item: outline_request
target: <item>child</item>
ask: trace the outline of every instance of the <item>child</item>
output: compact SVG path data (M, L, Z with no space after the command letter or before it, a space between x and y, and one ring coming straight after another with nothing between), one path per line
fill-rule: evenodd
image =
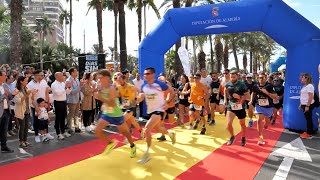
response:
M49 119L47 111L46 106L45 100L42 98L38 98L37 101L40 110L41 111L37 112L38 119L40 120L39 124L39 128L41 136L42 142L46 143L47 142L50 140L47 135L48 131L48 119Z

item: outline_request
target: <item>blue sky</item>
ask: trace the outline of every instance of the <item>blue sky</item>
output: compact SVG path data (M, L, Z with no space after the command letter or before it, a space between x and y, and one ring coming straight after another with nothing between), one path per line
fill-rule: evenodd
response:
M88 0L80 0L80 2L74 2L73 41L74 46L83 50L83 33L85 28L86 34L86 51L90 51L93 44L96 44L98 40L97 33L95 11L91 10L87 16L85 15L87 11L87 4ZM318 27L320 28L320 0L284 0L286 3ZM138 39L137 16L135 11L131 11L126 8L126 13L127 45L127 53L136 56L139 43L138 44ZM103 33L104 49L107 49L108 46L113 46L114 32L113 33L114 25L114 19L113 12L103 11ZM159 21L156 16L154 12L152 12L151 8L147 8L147 32L156 26ZM163 0L154 0L159 7ZM233 66L233 61L234 60L230 59L231 63L230 65ZM160 10L161 15L163 15L163 10Z

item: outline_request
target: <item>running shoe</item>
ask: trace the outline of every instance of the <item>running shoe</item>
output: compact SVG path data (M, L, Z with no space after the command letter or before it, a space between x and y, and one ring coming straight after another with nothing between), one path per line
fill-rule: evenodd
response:
M194 126L193 125L193 129L197 129L200 122L200 121L201 120L197 119Z
M174 144L176 143L176 133L174 131L170 133L172 134L168 136L170 137L173 145Z
M299 138L308 139L312 139L312 135L309 134L305 132L299 136L301 137Z
M140 132L140 140L144 139L145 136L144 135L145 132L143 128L142 128Z
M206 128L204 127L202 127L202 129L200 133L200 134L204 135L206 131Z
M48 137L43 137L42 140L43 143L49 143L50 139L46 138Z
M147 152L145 152L141 159L137 161L137 162L141 164L145 164L147 162L151 159L150 156L151 155Z
M245 146L246 144L246 138L244 137L242 137L241 144L241 146Z
M162 141L166 141L166 137L163 135L162 135L156 139L159 140L161 142Z
M131 152L130 157L132 158L136 157L136 146L135 144L132 148L131 146Z
M211 120L209 124L209 126L215 125L215 123L216 125L215 120Z
M232 145L235 139L235 137L233 135L229 140L227 144L228 145Z
M253 121L251 119L248 123L249 128L250 127L253 127Z
M112 152L112 150L116 147L117 143L116 142L112 142L108 144L102 154L107 155Z
M265 144L266 143L262 140L264 139L260 139L257 144L261 146Z

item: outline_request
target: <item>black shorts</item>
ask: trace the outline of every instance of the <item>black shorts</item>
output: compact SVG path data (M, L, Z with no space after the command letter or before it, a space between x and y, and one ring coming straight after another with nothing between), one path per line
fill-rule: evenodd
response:
M174 114L175 112L175 107L171 107L167 109L166 112L168 114Z
M40 118L39 123L39 130L44 130L48 129L48 120L41 120Z
M194 108L194 104L191 103L189 107L189 111L195 112L197 110ZM204 107L203 105L200 111L199 109L200 112L200 116L203 116L204 108Z
M164 112L159 111L155 111L153 112L149 114L148 113L149 119L150 119L153 114L156 115L160 115L161 119L162 120L163 120Z
M277 104L274 104L274 108L278 110L284 106L280 103Z
M186 107L188 107L190 104L188 100L189 99L179 99L179 104L184 105Z
M220 102L221 101L216 98L217 94L213 94L215 95L211 95L210 99L210 103L213 104L213 103L219 105Z
M136 108L135 107L132 107L128 108L124 108L123 107L122 112L127 112L128 113L132 112L135 113Z
M238 110L234 110L228 109L226 110L229 111L235 114L239 120L241 119L245 119L246 117L246 113L245 109Z
M245 103L245 108L248 109L249 109L249 101L246 100ZM253 103L252 105L254 107L255 107Z

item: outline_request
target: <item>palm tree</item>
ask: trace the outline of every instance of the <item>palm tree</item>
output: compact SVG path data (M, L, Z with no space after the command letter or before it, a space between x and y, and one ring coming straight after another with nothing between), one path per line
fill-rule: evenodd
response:
M10 35L11 35L10 52L10 62L13 64L17 63L21 64L22 62L22 45L21 40L22 18L23 8L21 0L11 0L10 4L11 14L10 13L11 18Z
M5 21L5 20L8 16L6 14L7 9L5 7L1 6L0 7L0 24Z
M52 34L54 30L53 25L52 27L52 22L49 20L47 16L45 16L42 18L36 19L36 27L35 32L39 33L40 39L40 67L43 71L43 58L42 51L44 43L44 40L47 35L49 34L53 35Z
M125 16L125 12L124 7L127 2L126 0L118 0L119 19L119 28L120 46L120 58L121 70L125 70L127 67L127 56L126 39L126 27Z
M92 7L92 9L96 9L97 24L98 36L98 41L99 49L98 53L102 53L104 52L103 45L102 28L102 15L103 5L105 0L90 0L92 1L88 2L88 8L87 15L89 11Z
M72 47L72 26L73 16L72 18L73 14L73 12L72 8L73 10L72 3L73 0L66 0L67 4L68 2L70 6L69 7L70 16L69 31L69 46ZM78 1L80 0L76 0Z
M117 60L118 62L118 55L119 57L118 48L118 12L119 14L118 5L118 0L113 0L115 1L105 1L103 9L108 9L108 11L113 11L114 15L114 45L113 51L114 59L112 60Z
M63 10L59 17L59 24L62 25L64 24L66 26L64 27L65 33L65 43L66 45L66 41L67 37L66 39L67 33L67 25L70 24L70 14L67 10Z
M224 58L223 44L222 44L221 40L221 36L219 36L217 35L215 39L215 53L217 64L217 71L220 72L221 70L221 65Z
M194 40L195 40L197 48L198 47L199 47L199 51L200 50L197 56L198 56L198 61L200 71L202 68L206 68L206 62L205 64L206 60L206 55L203 50L204 45L208 38L208 36L204 35L202 36L195 36L190 38Z
M249 44L249 38L250 34L248 33L241 33L239 37L239 41L238 43L240 44L238 44L241 49L242 49L243 53L243 59L242 57L243 63L243 69L244 69L246 73L247 71L247 66L248 64L247 59L248 61L247 57L247 53L250 47Z

